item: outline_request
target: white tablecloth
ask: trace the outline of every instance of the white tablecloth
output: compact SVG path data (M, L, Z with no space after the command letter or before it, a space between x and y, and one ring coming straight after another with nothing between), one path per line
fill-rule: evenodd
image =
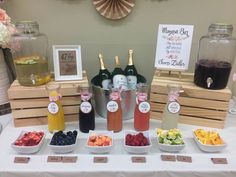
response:
M38 153L32 155L28 155L31 159L28 164L13 164L14 157L19 156L26 156L17 154L10 146L12 142L16 139L22 130L30 131L31 130L42 130L47 132L47 126L38 126L15 128L12 121L8 122L11 118L11 114L4 116L5 120L4 129L0 136L0 177L11 177L15 176L30 177L44 177L63 176L74 177L83 176L112 177L110 176L125 177L158 176L183 177L187 176L196 177L202 176L207 177L236 177L236 117L231 115L228 116L225 129L218 129L221 135L228 145L226 149L219 153L205 153L198 148L192 137L192 130L199 127L188 125L180 124L179 128L182 132L185 139L186 145L185 149L179 153L174 153L174 156L178 154L191 156L193 163L175 162L162 162L159 155L168 154L159 150L156 142L154 129L160 126L160 122L155 120L151 120L150 132L152 137L152 143L153 145L150 151L147 155L140 155L146 157L147 162L143 164L133 163L131 161L131 157L136 155L128 154L123 147L123 140L124 132L115 133L114 138L114 146L110 154L100 155L89 154L89 153L85 146L87 134L79 132L79 143L76 150L71 154L65 154L68 155L74 155L78 157L76 164L54 163L47 163L47 156L53 154L47 146L52 135L48 133L42 147ZM216 165L212 163L210 159L213 157L223 157L228 159L228 165ZM106 120L101 118L96 118L96 130L106 130ZM93 158L96 156L108 156L108 163L102 164L97 164L93 163ZM129 120L124 122L123 130L133 129L133 120ZM78 129L78 122L73 123L68 123L66 126L66 130ZM3 117L0 117L0 121L3 122Z

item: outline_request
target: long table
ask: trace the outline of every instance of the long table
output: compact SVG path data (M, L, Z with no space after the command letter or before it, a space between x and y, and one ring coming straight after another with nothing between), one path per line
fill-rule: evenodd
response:
M77 163L48 163L47 159L49 155L59 155L52 153L48 146L49 141L52 136L47 130L47 126L36 126L15 128L10 114L4 116L0 117L0 122L3 121L3 126L4 128L0 136L0 177L11 177L15 176L24 177L52 177L56 176L60 177L64 176L73 177L83 176L87 177L91 176L112 177L110 176L123 177L140 177L144 176L173 177L186 177L184 176L198 177L202 176L207 177L236 177L236 116L228 115L225 129L217 129L227 144L227 148L218 153L207 153L200 150L194 141L192 133L193 130L201 127L182 124L179 124L179 128L183 134L186 146L180 153L172 153L172 155L184 155L192 157L192 163L180 162L163 162L159 156L169 154L158 149L155 128L160 127L160 121L155 120L151 120L150 132L151 136L152 146L149 153L145 155L140 155L130 154L126 152L123 146L124 131L127 130L133 129L133 120L124 121L123 126L123 131L114 134L114 146L109 154L98 155L89 153L85 145L88 134L79 132L79 140L78 145L75 151L69 154L65 154L62 156L77 156ZM18 154L11 148L11 144L19 135L22 130L30 131L35 130L37 131L42 130L46 132L46 138L40 151L32 155L24 155ZM102 118L96 117L96 130L106 130L106 120ZM28 164L22 164L14 163L14 157L30 157L30 160ZM227 158L228 164L213 164L211 159L211 158ZM146 158L146 163L132 163L131 158L135 156L141 156ZM100 156L109 158L107 163L94 163L93 161L94 157L102 157ZM78 129L78 122L66 123L66 130L71 130Z

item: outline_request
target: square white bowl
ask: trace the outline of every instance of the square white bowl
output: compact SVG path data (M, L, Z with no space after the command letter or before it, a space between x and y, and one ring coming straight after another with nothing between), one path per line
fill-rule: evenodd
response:
M28 132L26 131L22 131L18 137L11 145L11 146L17 153L26 154L31 154L35 153L39 151L43 143L44 139L46 135L45 136L45 131L44 134L40 141L37 145L33 146L19 146L14 144L16 140L21 139L19 138L23 137L24 134Z
M78 142L78 135L77 133L76 139L74 144L68 145L52 145L50 144L52 140L52 139L51 137L50 143L49 141L48 147L55 153L62 154L69 153L75 150L77 146ZM52 137L55 135L54 134L57 132L54 132L53 135Z
M126 145L126 135L131 134L131 135L135 135L139 133L141 133L136 131L131 130L127 130L126 132L125 130L124 137L124 147L126 151L132 154L144 154L148 153L151 147L152 147L152 143L151 143L149 131L144 131L142 132L145 137L147 138L149 145L143 146L134 146Z
M224 147L225 149L227 145L224 141L224 144L220 145L207 145L200 142L196 136L194 132L194 129L193 131L193 136L196 143L201 150L207 152L218 152L224 149Z
M111 151L113 144L113 131L94 131L90 130L88 136L86 143L86 146L90 153L98 154L102 154L109 153ZM92 135L93 136L95 135L97 136L102 135L107 136L111 138L111 145L105 146L90 146L88 145L89 139Z
M184 144L178 145L172 145L159 143L158 137L157 139L157 143L160 150L168 152L178 152L184 149L185 145L185 141Z

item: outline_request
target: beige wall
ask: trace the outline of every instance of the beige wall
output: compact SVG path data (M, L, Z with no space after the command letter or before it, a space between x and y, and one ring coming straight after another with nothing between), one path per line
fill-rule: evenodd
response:
M86 69L90 78L96 74L99 68L97 56L99 52L103 53L107 67L112 70L114 61L113 59L115 55L119 55L123 69L127 63L127 51L132 47L135 51L135 64L139 72L147 77L148 81L151 81L154 71L154 62L156 43L157 28L159 23L182 24L192 24L195 26L191 54L190 70L192 73L197 53L197 47L199 38L207 32L208 25L213 22L225 22L233 24L235 28L233 35L236 37L236 0L143 0L136 0L136 4L131 14L126 18L116 21L108 20L98 14L93 5L91 0L8 0L4 5L8 12L14 22L20 20L35 20L39 22L41 32L45 33L49 36L50 55L51 59L52 53L51 46L54 44L82 44L82 56L83 68Z

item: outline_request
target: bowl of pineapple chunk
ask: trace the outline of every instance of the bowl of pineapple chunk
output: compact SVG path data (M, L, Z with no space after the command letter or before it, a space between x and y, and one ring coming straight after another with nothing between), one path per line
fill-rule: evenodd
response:
M201 150L207 152L217 152L223 150L227 145L223 140L217 131L213 130L211 130L197 129L193 131L193 136L196 143Z

